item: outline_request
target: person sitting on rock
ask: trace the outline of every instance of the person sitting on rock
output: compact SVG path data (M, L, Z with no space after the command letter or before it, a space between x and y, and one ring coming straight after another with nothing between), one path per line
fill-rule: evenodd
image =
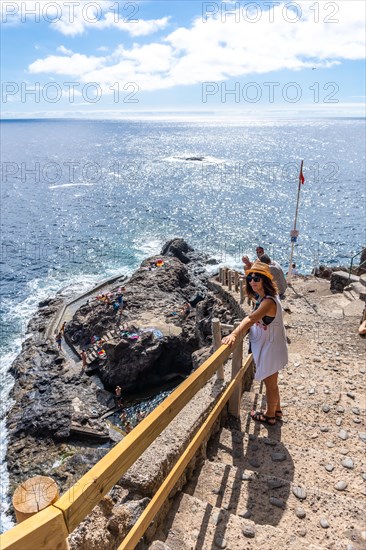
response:
M181 316L183 319L187 318L191 311L191 307L189 303L187 302L185 302L181 310Z
M164 314L168 317L173 316L173 317L178 315L177 311L169 311L171 312L167 312Z

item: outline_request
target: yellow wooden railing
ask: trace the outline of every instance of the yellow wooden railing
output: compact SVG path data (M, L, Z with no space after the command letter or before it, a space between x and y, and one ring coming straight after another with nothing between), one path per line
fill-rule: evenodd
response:
M119 443L112 449L74 485L52 505L3 534L0 538L0 550L24 550L28 549L47 550L59 550L64 548L67 537L90 513L106 494L192 398L208 381L219 367L228 359L233 350L231 381L224 391L206 420L187 447L141 516L120 546L119 550L129 550L133 549L162 505L201 443L208 435L213 424L225 405L229 400L229 411L237 417L239 413L242 377L252 361L252 355L248 356L243 365L242 346L241 338L232 349L225 345L221 346L169 396Z
M188 464L195 454L203 441L208 437L217 418L232 394L238 388L239 384L252 361L252 357L250 354L245 363L234 378L226 388L219 400L205 421L173 468L140 517L117 550L130 550L134 548L145 532L147 528L162 506L171 491L185 470Z

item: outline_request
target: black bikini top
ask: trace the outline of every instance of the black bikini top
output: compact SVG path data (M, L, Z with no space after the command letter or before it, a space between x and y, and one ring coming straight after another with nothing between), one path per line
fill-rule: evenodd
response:
M261 319L264 325L269 325L275 318L275 316L270 316L266 315ZM273 297L269 296L265 296L261 299L256 301L254 311L257 310L259 306L263 299L270 298L268 299L273 299Z

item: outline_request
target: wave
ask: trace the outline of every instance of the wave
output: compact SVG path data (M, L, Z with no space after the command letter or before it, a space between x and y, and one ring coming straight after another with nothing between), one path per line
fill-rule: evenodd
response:
M50 189L67 188L72 187L89 186L93 186L95 184L91 183L65 183L67 184L53 185L49 186L49 190Z

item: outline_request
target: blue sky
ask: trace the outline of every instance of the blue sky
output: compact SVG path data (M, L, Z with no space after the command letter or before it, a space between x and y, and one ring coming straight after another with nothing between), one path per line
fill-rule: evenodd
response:
M365 116L365 2L358 0L277 2L263 1L250 2L150 1L69 0L13 1L1 0L2 20L2 114L3 118L24 117L121 117L157 113L169 116L173 114L206 114L210 116Z

